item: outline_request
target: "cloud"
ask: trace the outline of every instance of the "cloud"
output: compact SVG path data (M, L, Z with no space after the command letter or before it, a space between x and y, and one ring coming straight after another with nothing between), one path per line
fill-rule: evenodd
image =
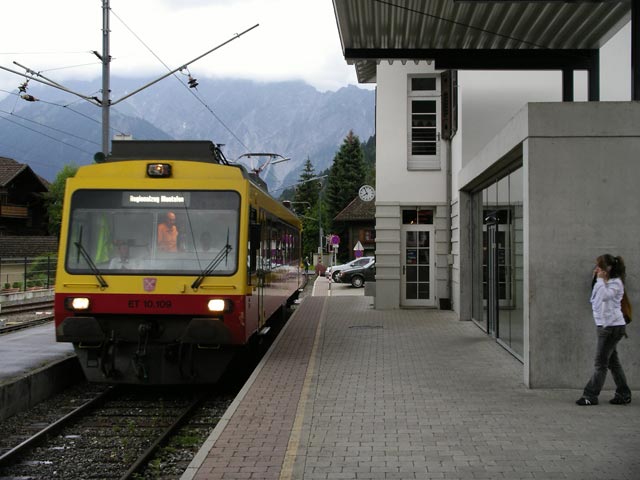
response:
M351 83L357 83L354 69L346 64L342 56L331 2L311 0L217 0L137 0L133 2L111 0L110 32L111 72L118 76L147 76L163 74L167 70L152 54L158 55L170 68L176 68L235 36L256 23L260 26L188 67L198 76L249 78L259 81L304 80L321 90L336 89ZM99 2L32 0L25 16L25 7L14 2L4 2L2 10L5 21L0 34L0 65L10 66L14 59L36 70L46 70L57 80L98 78L101 74L101 66L91 51L102 52L102 9ZM0 71L0 88L14 89L17 77Z

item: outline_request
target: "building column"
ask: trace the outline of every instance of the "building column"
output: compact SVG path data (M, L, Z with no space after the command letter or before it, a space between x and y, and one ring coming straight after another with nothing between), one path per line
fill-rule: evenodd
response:
M562 70L562 102L570 102L574 101L574 73L573 69L566 68Z
M591 52L590 66L588 72L588 101L600 101L599 71L599 50L595 50Z
M631 100L636 101L640 101L640 0L632 0L631 3Z

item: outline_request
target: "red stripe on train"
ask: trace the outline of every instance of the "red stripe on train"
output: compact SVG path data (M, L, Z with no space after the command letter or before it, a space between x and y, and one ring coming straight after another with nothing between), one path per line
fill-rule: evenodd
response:
M210 299L224 299L233 303L233 313L244 310L244 297L239 295L171 295L135 294L55 294L55 310L65 316L71 313L64 305L66 298L85 297L90 300L90 309L82 313L93 314L127 314L160 315L164 314L179 315L199 315L208 316L212 315L207 306Z

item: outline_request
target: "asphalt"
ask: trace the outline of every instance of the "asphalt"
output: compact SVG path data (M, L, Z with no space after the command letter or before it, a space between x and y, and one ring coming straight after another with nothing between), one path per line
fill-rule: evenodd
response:
M364 291L318 278L315 282L312 295L304 298L294 315L184 474L182 479L515 479L635 480L640 478L640 397L625 407L607 404L613 392L603 392L599 406L580 407L574 404L581 392L576 390L527 389L523 383L523 365L471 322L459 322L452 312L437 310L373 310L373 298L364 296Z

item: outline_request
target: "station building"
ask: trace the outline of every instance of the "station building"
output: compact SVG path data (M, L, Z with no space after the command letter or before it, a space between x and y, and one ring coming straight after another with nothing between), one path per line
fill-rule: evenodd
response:
M531 388L581 388L590 375L595 351L594 329L589 300L594 258L606 252L624 257L627 267L626 287L632 301L640 305L640 108L640 0L603 2L563 1L526 2L437 0L426 2L411 1L333 0L344 57L356 70L359 82L376 84L376 170L375 225L376 283L375 309L437 308L454 310L460 320L473 321L523 364L523 382ZM558 84L556 101L531 102L523 85L523 102L501 129L483 138L494 111L490 107L465 124L463 112L485 102L473 87L473 71L557 71ZM600 102L600 48L631 23L631 101ZM619 348L630 386L640 388L640 349L629 346L634 340L621 343ZM638 338L640 327L633 322L628 329L631 338ZM585 101L575 101L576 85L585 91ZM496 83L508 91L519 85L503 85L497 72Z

